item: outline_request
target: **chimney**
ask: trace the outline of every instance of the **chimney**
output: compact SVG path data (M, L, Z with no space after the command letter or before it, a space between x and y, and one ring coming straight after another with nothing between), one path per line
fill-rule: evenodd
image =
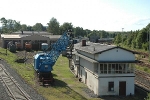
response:
M86 40L82 40L82 46L86 46Z

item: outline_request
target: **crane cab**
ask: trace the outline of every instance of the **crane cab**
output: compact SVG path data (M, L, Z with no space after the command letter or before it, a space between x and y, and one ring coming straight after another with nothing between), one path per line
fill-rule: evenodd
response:
M44 56L47 54L45 53L38 53L40 54L36 54L34 57L34 69L38 72L49 72L53 70L51 64L48 62L46 61L50 60L50 57Z

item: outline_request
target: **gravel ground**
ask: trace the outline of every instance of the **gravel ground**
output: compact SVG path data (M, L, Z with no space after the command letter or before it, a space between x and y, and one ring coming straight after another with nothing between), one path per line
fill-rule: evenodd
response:
M88 88L83 88L83 92L84 91L92 98L97 98L98 97L95 93L94 95L94 91L92 91Z
M5 66L6 69L18 83L26 92L28 94L29 94L32 99L33 100L46 100L43 96L37 93L37 91L36 91L29 85L18 75L16 71L9 67L11 66L7 65L7 63L5 61L1 60L0 61L0 65L1 63L4 67ZM1 82L0 85L0 100L10 100L8 97L8 96ZM5 99L2 99L3 98Z

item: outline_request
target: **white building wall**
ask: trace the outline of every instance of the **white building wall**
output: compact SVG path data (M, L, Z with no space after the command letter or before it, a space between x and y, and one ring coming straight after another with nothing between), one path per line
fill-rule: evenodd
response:
M72 64L74 67L74 72L77 76L78 75L77 70L78 65L75 65L80 62L78 61L77 63L76 58L76 56L74 55L72 56L73 60L72 58ZM70 65L70 67L71 67L71 66Z
M82 82L86 84L90 90L94 91L95 94L98 94L98 80L95 75L92 74L94 73L92 73L88 70L84 68L86 67L82 68L84 67L80 67L80 73L82 69L82 76L81 74ZM87 82L85 79L85 73L87 73Z
M95 56L95 59L99 61L135 61L135 55L131 52L118 48L116 48L103 52L102 53Z
M80 58L80 65L85 67L87 69L93 72L94 70L94 63L92 63L82 58Z
M133 96L134 94L134 77L118 77L114 78L99 78L99 94L97 94L101 96L102 95L119 95L119 82L122 81L126 81L126 95L130 95L130 92ZM108 82L112 82L113 80L114 84L114 92L108 92Z

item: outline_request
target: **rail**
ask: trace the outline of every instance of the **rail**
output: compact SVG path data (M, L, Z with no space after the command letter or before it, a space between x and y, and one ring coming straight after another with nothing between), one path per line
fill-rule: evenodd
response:
M14 100L19 100L17 99L27 100L31 100L31 97L26 93L24 91L19 85L9 74L3 67L3 65L0 65L0 74L1 76L0 77L3 84L5 84L6 87L8 91L7 91L11 99L12 97L13 99Z
M150 92L150 74L144 72L139 70L135 70L135 84Z

